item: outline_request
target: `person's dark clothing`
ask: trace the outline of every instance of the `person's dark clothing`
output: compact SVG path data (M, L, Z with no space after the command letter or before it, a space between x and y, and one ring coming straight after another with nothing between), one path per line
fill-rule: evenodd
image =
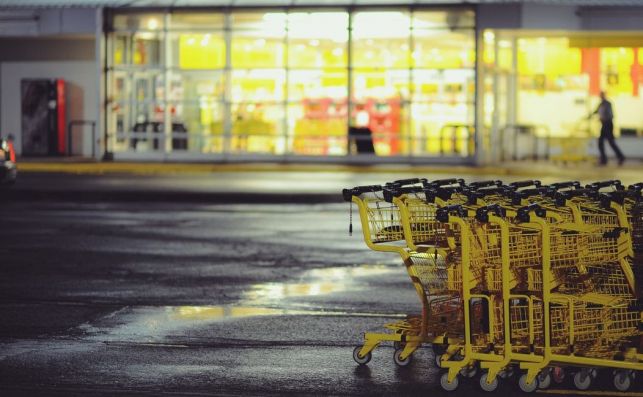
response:
M619 163L623 162L625 158L618 146L616 144L613 132L613 115L612 106L610 102L605 99L603 99L594 113L598 114L602 125L598 142L598 147L600 154L600 164L607 164L607 158L604 147L604 142L606 139L610 146L617 156Z

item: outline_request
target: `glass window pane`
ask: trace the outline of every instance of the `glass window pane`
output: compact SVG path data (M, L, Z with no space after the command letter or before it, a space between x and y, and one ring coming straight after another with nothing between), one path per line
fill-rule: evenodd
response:
M284 67L285 50L284 37L274 38L263 36L261 32L253 31L251 32L233 32L233 36L231 42L231 50L232 66L235 68L247 68L262 67L266 68L273 67Z
M413 101L429 101L443 103L461 103L468 102L473 103L475 94L475 71L471 69L441 70L429 70L415 69L413 72Z
M298 154L311 155L345 155L347 144L346 139L347 129L347 103L345 99L320 98L306 98L299 103L291 104L288 111L289 146L288 151Z
M360 100L372 98L409 98L410 74L408 70L365 69L356 69L353 74L353 93L356 100Z
M413 14L413 25L414 29L422 29L447 28L451 29L464 28L475 28L475 13L471 10L448 10L446 11L415 11Z
M280 12L236 12L231 14L232 28L234 30L249 30L262 31L268 34L275 34L284 35L287 17L286 13Z
M232 94L231 101L236 103L265 101L266 102L274 102L283 101L285 97L285 82L286 72L282 69L253 69L251 70L234 70L231 72L232 76Z
M284 152L286 143L283 135L284 115L284 105L271 105L264 103L254 103L241 103L232 105L232 135L230 144L232 152L261 153L279 154Z
M361 12L354 15L352 48L353 54L353 62L355 67L371 67L408 68L410 64L410 49L409 45L410 27L409 13L397 12ZM386 25L386 29L381 28Z
M290 101L307 99L312 98L329 98L346 100L347 96L348 74L346 69L329 69L325 70L290 70L288 80L288 97Z
M208 153L221 151L223 142L224 97L224 72L192 72L176 73L171 73L170 93L171 103L169 103L173 134L173 150L185 150Z
M411 127L410 131L412 152L416 154L425 154L451 156L472 156L474 151L474 107L470 104L449 104L419 102L411 104Z
M147 32L141 32L133 34L132 38L132 47L131 64L139 66L158 66L163 63L162 48L162 34Z
M414 30L414 40L413 63L413 67L450 69L451 68L475 68L475 43L474 32L471 30L451 31L443 30Z
M184 33L180 34L171 34L171 40L173 60L172 66L184 69L221 69L225 67L226 55L225 41L222 33Z
M195 13L191 12L174 12L171 14L170 25L170 30L181 30L185 29L187 30L200 29L206 30L219 29L223 29L225 21L224 13L202 12Z
M345 67L347 63L347 53L346 44L348 40L348 14L343 12L321 12L317 13L297 12L288 14L289 23L288 32L289 41L288 64L292 67Z
M148 14L129 13L116 15L113 18L112 26L114 30L129 30L127 31L141 30L154 31L163 30L164 26L164 18L163 14Z

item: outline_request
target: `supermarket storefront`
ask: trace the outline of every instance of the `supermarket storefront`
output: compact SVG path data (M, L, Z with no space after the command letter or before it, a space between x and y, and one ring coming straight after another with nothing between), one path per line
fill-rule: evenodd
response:
M640 93L643 85L643 7L577 7L561 1L561 5L485 5L369 7L365 6L330 7L170 9L129 8L105 10L103 119L104 147L115 159L197 161L325 161L489 163L530 158L549 158L570 147L595 156L598 120L588 121L586 116L596 107L598 91L605 90L616 108L615 132L632 158L643 154L643 100Z
M357 157L382 161L432 160L471 161L475 152L476 74L476 15L472 8L399 8L380 9L360 8L204 10L178 10L159 12L145 10L107 11L105 127L108 147L116 159L158 159L197 160L282 158L321 161L342 161Z

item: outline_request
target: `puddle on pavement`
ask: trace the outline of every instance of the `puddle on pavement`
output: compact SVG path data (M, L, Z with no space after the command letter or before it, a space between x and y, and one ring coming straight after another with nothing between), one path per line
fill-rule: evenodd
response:
M363 282L357 279L383 275L400 269L394 267L382 265L363 265L355 267L339 267L316 269L309 270L300 276L301 282L281 282L263 283L252 286L243 296L242 301L250 305L256 305L277 304L285 299L292 298L318 296L358 289Z
M283 307L296 302L296 298L311 297L361 289L367 286L366 278L380 276L400 270L396 266L376 265L364 265L355 267L337 267L321 269L312 269L301 274L298 282L275 282L256 284L244 293L238 305L202 306L136 307L119 311L112 316L120 324L114 327L86 324L80 326L90 338L108 341L133 340L151 342L161 340L166 336L184 332L189 328L202 326L209 323L249 317L291 315L349 315L348 313L340 311L307 309L292 309ZM351 313L350 315L381 316L383 314Z

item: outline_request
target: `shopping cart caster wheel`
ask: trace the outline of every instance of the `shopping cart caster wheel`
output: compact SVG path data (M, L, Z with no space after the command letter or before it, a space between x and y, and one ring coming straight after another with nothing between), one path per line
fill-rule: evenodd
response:
M444 372L446 373L443 373L440 379L440 384L442 388L446 391L454 391L458 388L459 382L459 381L458 377L454 378L452 382L448 382L448 372Z
M598 376L598 370L596 368L593 368L589 369L589 374L593 380L597 378Z
M447 350L445 346L441 344L435 344L435 343L431 345L431 348L434 354L437 356L444 354L446 351Z
M519 387L523 392L527 393L531 393L535 391L538 387L538 382L536 377L531 383L527 383L527 375L526 373L521 375L518 382Z
M366 365L371 360L372 356L371 352L368 353L362 357L359 354L362 348L362 346L357 346L353 351L353 358L356 363L360 365Z
M482 390L488 392L492 392L496 390L498 386L499 382L497 377L493 379L493 381L489 383L487 382L488 376L488 372L484 372L481 376L479 382L480 386Z
M472 365L463 368L459 371L460 375L466 378L471 378L475 377L478 371L478 369L476 365Z
M547 369L544 370L540 372L538 376L538 388L541 389L545 389L549 388L552 382L552 378L551 371Z
M590 371L579 371L574 374L573 381L574 385L578 390L582 390L583 391L589 389L591 385L592 381L592 377L589 372Z
M628 391L632 383L632 379L628 371L624 371L620 370L615 372L613 379L613 383L615 388L619 391L624 392Z
M397 366L401 367L405 367L411 364L412 360L412 355L407 356L406 359L401 359L401 353L402 353L404 349L400 348L395 350L394 355L394 361Z

